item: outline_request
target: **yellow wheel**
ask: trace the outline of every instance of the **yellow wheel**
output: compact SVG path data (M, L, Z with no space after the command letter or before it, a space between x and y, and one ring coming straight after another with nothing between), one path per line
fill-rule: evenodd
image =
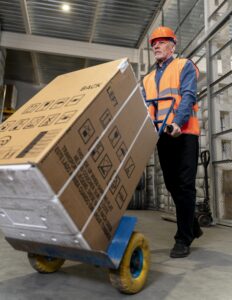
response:
M134 232L132 235L124 255L120 265L117 270L110 270L110 280L113 286L123 293L130 294L134 294L140 291L143 287L146 281L150 264L150 254L149 245L147 240L144 235L140 233Z
M31 253L28 253L28 258L31 265L37 272L42 273L52 273L58 271L63 264L65 260L63 259L45 256L35 254Z

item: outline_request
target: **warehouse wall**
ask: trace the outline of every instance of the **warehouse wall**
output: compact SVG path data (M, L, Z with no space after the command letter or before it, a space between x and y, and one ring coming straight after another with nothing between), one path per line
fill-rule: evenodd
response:
M18 108L24 104L38 92L41 88L41 86L33 85L33 84L20 81L11 81L9 80L4 83L9 84L14 84L17 90L18 94L17 100L17 104L16 108Z
M232 84L232 18L222 19L232 9L232 0L219 1L201 0L194 2L191 10L187 11L188 16L184 22L178 26L178 17L173 20L165 19L165 11L175 7L176 0L169 0L161 13L164 17L158 18L154 28L160 25L169 26L181 33L177 40L182 44L178 49L179 55L186 57L191 52L190 57L198 67L200 71L200 77L198 83L198 100L199 108L198 117L200 121L201 128L200 145L200 151L207 150L211 151L211 164L208 169L210 177L209 179L211 206L214 216L214 220L218 223L232 226L232 204L231 200L232 190L231 180L232 176ZM155 152L154 185L156 193L155 201L156 207L166 212L174 212L175 210L170 194L166 190L163 179L163 176L157 155ZM199 158L197 178L196 182L197 196L197 201L203 201L205 196L204 169ZM192 50L208 32L208 31L215 23L219 24L217 33L206 40L199 49L192 55ZM186 35L184 26L188 23L188 28L194 25L199 14L199 30L198 35L193 37ZM185 5L180 0L180 5ZM175 15L178 16L177 10ZM202 19L202 12L204 16Z
M4 74L5 66L6 54L6 50L2 48L0 48L0 86L4 85L3 84Z

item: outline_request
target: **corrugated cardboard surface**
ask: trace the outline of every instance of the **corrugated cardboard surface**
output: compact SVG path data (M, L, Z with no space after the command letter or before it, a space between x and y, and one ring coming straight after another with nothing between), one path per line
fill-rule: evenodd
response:
M0 149L0 164L32 163L38 167L57 196L66 211L91 249L105 251L128 204L135 188L157 141L153 126L149 118L132 70L125 60L120 60L84 70L63 75L54 80L0 127L0 139L2 147ZM119 69L123 64L128 67Z
M120 61L113 62L75 72L73 72L59 76L56 78L16 112L13 116L7 119L4 123L0 125L0 146L5 146L0 148L0 164L24 163L29 161L38 162L64 133L74 121L78 118L112 78L119 72L118 67Z

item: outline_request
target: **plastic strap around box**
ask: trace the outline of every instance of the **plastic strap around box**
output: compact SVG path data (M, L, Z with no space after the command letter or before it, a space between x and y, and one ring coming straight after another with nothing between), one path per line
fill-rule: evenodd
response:
M121 107L117 112L112 119L108 124L96 141L83 158L79 165L76 168L72 174L67 180L64 184L59 191L56 196L59 198L63 193L67 187L76 175L85 162L88 158L99 142L104 136L110 127L114 122L121 112L125 107L132 97L138 88L139 88L137 84L134 89L133 89L131 93L125 101Z
M88 218L86 222L81 231L82 235L92 218L94 214L104 198L110 187L113 182L121 169L127 158L138 137L139 136L147 121L150 118L148 114L143 122L143 123L135 137L132 142L128 150L126 155L124 157L117 170L112 177L108 184L94 209Z
M63 193L85 162L88 158L99 142L104 136L110 127L114 122L121 112L126 106L132 97L139 88L140 87L137 83L135 87L132 91L128 97L117 112L98 138L89 150L87 154L85 155L80 163L76 168L72 174L66 181L59 191L52 199L52 201L58 202L62 207L62 203L60 203L59 198ZM126 159L129 152L136 140L139 134L144 126L146 122L149 117L149 115L147 115L139 131L128 150L127 154L124 158L119 167L117 172L116 172L107 186L106 190L105 191L98 202L98 203L94 210L89 217L86 222L81 231L76 235L79 240L86 246L86 249L90 249L90 247L83 237L82 235L84 231L89 223L93 215L100 204L105 195L116 176L121 168Z

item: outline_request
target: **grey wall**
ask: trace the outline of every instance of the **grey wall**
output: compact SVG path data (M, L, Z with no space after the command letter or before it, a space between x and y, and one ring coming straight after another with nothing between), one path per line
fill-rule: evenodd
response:
M18 81L12 81L6 80L5 83L12 84L13 84L16 86L18 94L16 108L18 108L24 104L38 92L44 87L42 86L32 85L34 84Z

